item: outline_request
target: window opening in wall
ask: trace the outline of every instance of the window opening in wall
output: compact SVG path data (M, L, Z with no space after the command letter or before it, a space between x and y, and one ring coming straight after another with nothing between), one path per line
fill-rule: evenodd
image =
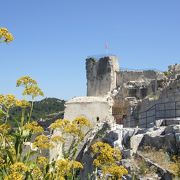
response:
M131 89L129 89L129 96L132 97L136 97L137 93L137 89L133 88Z

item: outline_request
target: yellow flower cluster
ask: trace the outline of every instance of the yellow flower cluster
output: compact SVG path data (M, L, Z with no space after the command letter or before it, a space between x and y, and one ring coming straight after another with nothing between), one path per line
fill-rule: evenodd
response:
M85 135L82 130L82 127L89 127L90 125L89 119L88 121L87 119L83 117L78 117L80 118L77 118L71 122L69 120L63 119L59 119L55 121L55 122L50 125L50 128L53 129L59 129L57 128L61 129L62 134L71 134L69 135L80 137L78 138L83 139Z
M121 160L121 153L118 149L112 148L109 144L101 142L96 142L96 143L92 145L92 151L96 157L93 162L94 165L99 168L102 169L104 176L108 174L111 174L112 177L115 177L115 179L119 179L120 180L122 176L128 174L128 171L122 166L117 165L117 162Z
M64 132L68 134L71 134L73 136L77 136L81 138L81 139L84 138L84 135L82 131L81 132L81 128L80 130L77 125L72 123L67 124L64 128Z
M37 86L30 86L26 87L23 93L23 95L31 95L33 98L39 96L44 96L44 95L41 89L36 85Z
M0 134L4 134L2 135L8 134L9 130L10 132L11 126L8 124L4 124L6 123L0 125Z
M72 123L79 125L79 126L83 126L90 127L90 121L84 117L82 116L75 118Z
M26 123L24 126L24 130L30 131L32 133L39 133L43 132L43 128L40 126L39 126L37 122L34 121L30 123Z
M50 125L50 128L54 130L55 129L61 128L62 130L68 123L69 125L70 121L65 119L57 119L55 122Z
M37 85L37 82L35 80L28 76L24 76L18 79L16 85L18 86L16 87L22 86L26 86Z
M41 156L37 158L37 164L38 164L43 167L45 167L48 163L48 159L45 157Z
M49 141L48 137L44 135L40 135L36 137L34 142L33 145L33 146L38 148L41 149L48 149L52 147L52 145Z
M4 108L8 108L8 109L16 104L16 100L15 96L11 94L6 94L8 95L0 95L0 105L6 107Z
M62 142L63 142L64 144L65 140L63 137L56 135L55 135L51 137L51 141L55 143Z
M16 86L18 87L21 86L25 87L24 92L23 90L23 95L29 95L33 97L34 98L38 96L44 96L43 92L42 91L38 86L36 81L30 77L28 76L25 76L21 77L21 78L17 80Z
M16 162L16 163L10 166L10 171L13 172L18 172L23 173L24 171L24 173L29 171L29 168L22 162Z
M13 41L14 37L13 36L8 30L9 29L4 28L0 28L0 39L3 39L4 42L8 42Z
M0 104L3 104L5 100L5 99L4 95L0 95Z
M41 180L42 178L42 173L39 167L34 167L36 168L33 168L32 172L33 180Z
M105 164L110 164L114 163L119 160L121 159L121 155L120 151L116 149L111 147L109 144L101 142L96 142L96 143L92 145L92 152L97 155L98 155L97 158L93 161L95 162L93 162L95 166L100 167L104 165Z
M123 166L113 165L108 167L107 167L103 169L103 174L111 174L114 178L115 176L115 179L121 180L123 175L127 175L128 173L127 168L126 170Z
M26 108L31 106L31 105L28 101L24 100L16 100L16 105L17 107Z
M71 175L73 169L82 169L83 167L83 166L80 162L72 160L66 159L59 159L61 160L57 160L56 163L56 170L58 175L63 178L63 177Z
M14 172L4 178L4 180L24 180L24 176L21 174L17 172Z

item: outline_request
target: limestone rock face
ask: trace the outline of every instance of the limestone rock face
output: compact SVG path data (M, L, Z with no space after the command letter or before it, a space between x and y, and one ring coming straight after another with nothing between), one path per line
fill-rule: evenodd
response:
M118 135L121 134L121 136L116 136L116 138L120 138L115 140L110 136L108 138L115 142L116 147L119 147L126 157L127 156L131 156L137 152L142 147L147 146L158 149L164 149L171 153L178 153L180 150L180 125L170 125L172 126L167 126L150 128L146 130L134 128L122 128L120 133L120 130L115 130L111 131Z

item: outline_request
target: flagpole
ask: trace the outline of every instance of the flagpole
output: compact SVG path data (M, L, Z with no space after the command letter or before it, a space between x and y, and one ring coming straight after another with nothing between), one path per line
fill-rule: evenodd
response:
M106 40L105 45L106 55L108 55L109 51L108 53L109 47L108 42Z

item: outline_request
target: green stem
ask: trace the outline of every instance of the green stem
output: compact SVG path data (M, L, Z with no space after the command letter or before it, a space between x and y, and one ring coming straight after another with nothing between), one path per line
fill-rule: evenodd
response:
M9 109L8 107L6 115L5 124L7 123L9 115Z
M25 111L25 108L23 108L22 111L21 122L20 127L22 128L24 124Z
M29 117L29 121L28 122L32 121L31 120L32 112L33 111L34 99L32 99L31 106L30 114Z

